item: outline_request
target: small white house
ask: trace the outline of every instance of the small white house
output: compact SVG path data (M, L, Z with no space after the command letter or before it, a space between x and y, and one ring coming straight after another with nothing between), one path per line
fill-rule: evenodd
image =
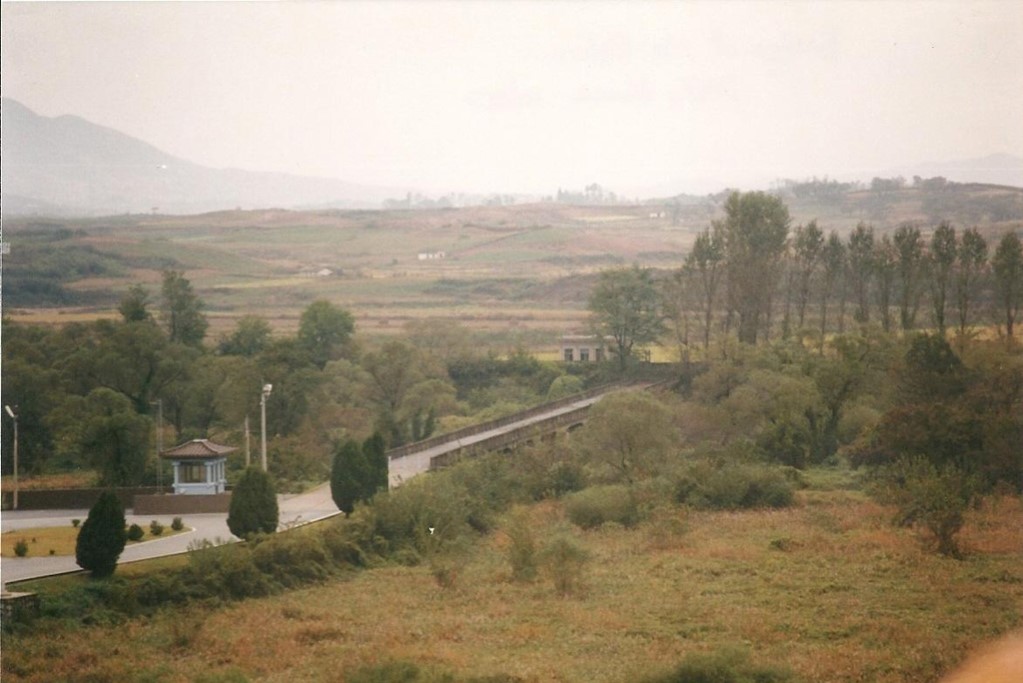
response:
M160 457L172 462L174 477L174 494L208 495L224 493L226 489L226 456L237 449L233 447L221 445L205 439L195 439L160 453Z
M606 341L595 335L566 335L561 338L561 357L564 362L600 362L606 359Z
M435 260L441 260L446 258L446 252L442 251L435 252L422 252L418 254L418 261Z

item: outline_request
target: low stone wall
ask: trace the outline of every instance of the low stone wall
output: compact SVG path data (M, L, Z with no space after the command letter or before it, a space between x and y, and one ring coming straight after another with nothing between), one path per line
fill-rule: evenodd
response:
M148 494L168 493L172 491L171 487L128 487L111 489L97 488L22 490L18 494L18 510L75 510L90 509L104 490L112 490L125 508L132 508L135 497ZM4 510L11 510L12 495L9 491L3 493L2 505Z
M0 599L0 619L4 624L13 623L27 623L35 619L40 614L40 601L36 593L12 592L4 591Z
M227 493L209 495L135 495L133 514L138 515L173 515L196 514L228 513L229 509L231 494Z

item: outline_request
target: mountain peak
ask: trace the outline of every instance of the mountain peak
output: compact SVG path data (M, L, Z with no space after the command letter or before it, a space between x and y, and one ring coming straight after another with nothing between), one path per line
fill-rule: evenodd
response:
M332 203L356 207L377 207L385 192L334 180L203 167L173 156L141 140L74 115L42 117L16 100L2 97L2 175L3 209L5 213L32 212L39 206L56 206L71 214L107 214L150 211L154 206L167 213L191 213L240 207L257 208L269 205L290 207Z

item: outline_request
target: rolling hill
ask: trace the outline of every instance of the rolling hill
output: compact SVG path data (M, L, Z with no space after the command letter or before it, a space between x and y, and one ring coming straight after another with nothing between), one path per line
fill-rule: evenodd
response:
M172 156L141 140L75 116L43 117L13 99L2 99L2 207L4 215L46 214L51 215L106 215L157 211L176 214L240 208L293 207L324 205L351 208L377 208L381 200L405 190L366 187L331 179L206 167Z

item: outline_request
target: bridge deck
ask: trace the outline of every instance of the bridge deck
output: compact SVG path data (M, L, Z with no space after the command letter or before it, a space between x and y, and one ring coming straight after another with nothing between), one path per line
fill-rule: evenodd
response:
M561 405L546 412L535 414L518 421L474 434L455 438L427 449L390 459L389 464L389 474L390 486L394 487L409 479L430 469L431 460L435 457L456 451L496 437L525 429L529 427L547 422L567 413L591 406L600 400L605 394L590 397L565 405Z

